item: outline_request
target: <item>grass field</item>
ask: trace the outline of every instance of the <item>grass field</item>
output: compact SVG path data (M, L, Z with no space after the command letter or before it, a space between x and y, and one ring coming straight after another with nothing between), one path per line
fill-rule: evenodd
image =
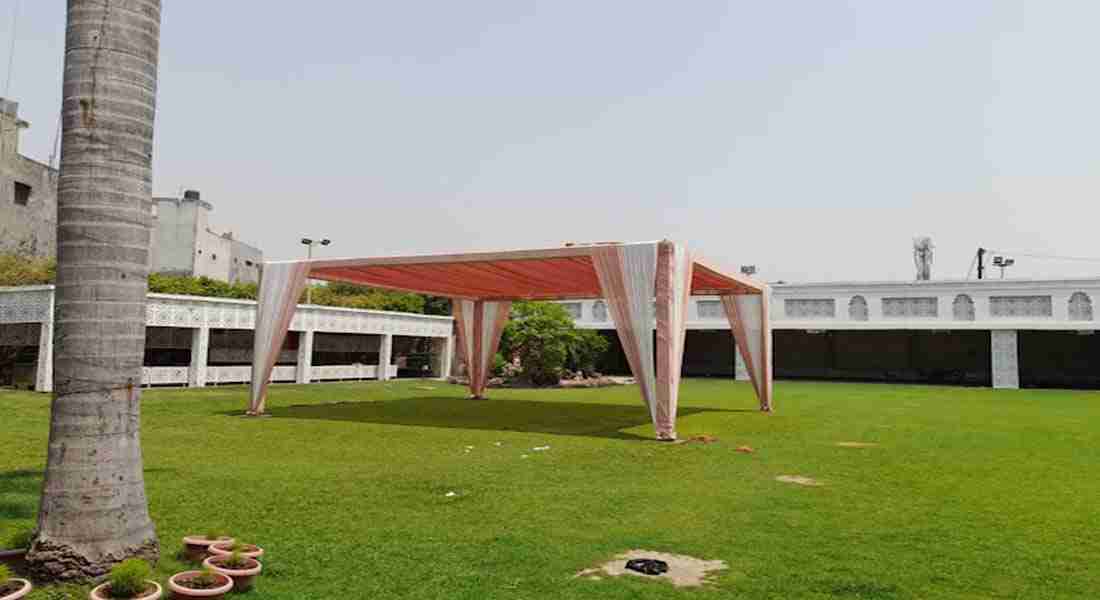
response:
M148 391L142 409L147 492L162 544L161 577L182 568L173 556L184 534L219 526L266 548L265 572L251 598L538 598L783 598L904 599L953 598L1095 598L1100 591L1100 393L779 382L774 416L759 414L747 383L691 379L683 384L678 427L681 437L707 433L720 439L714 444L669 445L652 441L652 429L635 387L594 390L493 390L489 401L465 401L463 389L435 382L360 383L273 387L270 419L242 419L245 387ZM34 522L48 427L48 399L32 393L0 392L0 539ZM725 560L731 566L709 588L683 589L630 577L589 581L572 575L633 547ZM778 474L817 478L823 486L804 487L776 481ZM873 448L838 447L836 442L872 442ZM751 455L734 451L739 444L756 448Z

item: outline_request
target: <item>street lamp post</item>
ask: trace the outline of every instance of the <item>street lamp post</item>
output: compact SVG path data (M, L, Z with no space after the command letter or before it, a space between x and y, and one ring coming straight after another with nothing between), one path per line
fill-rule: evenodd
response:
M993 259L993 265L999 267L1001 271L1001 279L1004 279L1005 275L1005 269L1014 265L1015 259L1002 256L995 256Z
M313 247L316 245L326 246L332 243L329 239L314 240L310 238L302 238L301 243L307 247L307 259L311 261L312 257ZM307 293L306 304L312 304L312 287L307 281Z

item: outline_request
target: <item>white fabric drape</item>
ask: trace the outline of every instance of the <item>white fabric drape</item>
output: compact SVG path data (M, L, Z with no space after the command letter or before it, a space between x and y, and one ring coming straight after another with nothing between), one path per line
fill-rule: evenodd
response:
M475 398L483 398L493 358L499 348L502 332L510 314L511 301L477 301L453 299L453 310L457 325L459 347L465 361L468 373L471 396Z
M676 440L675 423L693 265L690 254L686 249L670 242L597 247L593 249L593 263L624 352L651 415L658 439ZM656 348L653 342L656 329Z
M605 298L630 368L640 388L643 400L650 411L651 418L656 426L656 370L653 358L654 349L652 332L655 326L654 298L656 281L657 259L657 244L632 244L615 246L598 246L593 249L592 260Z
M678 394L681 375L687 317L694 261L685 247L662 242L658 247L656 294L657 387L654 422L658 439L676 440L675 422L678 406Z
M253 354L250 406L249 414L263 414L266 397L266 393L272 370L278 358L300 296L305 287L309 268L308 262L270 263L264 265L261 275L261 281L258 297Z
M770 293L766 288L762 294L722 296L721 299L738 348L744 360L759 401L761 411L772 411L772 342L768 309L770 301Z

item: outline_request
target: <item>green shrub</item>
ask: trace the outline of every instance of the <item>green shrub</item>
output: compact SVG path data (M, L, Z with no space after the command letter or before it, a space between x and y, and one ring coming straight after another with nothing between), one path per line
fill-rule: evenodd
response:
M8 583L9 583L12 578L12 573L10 569L7 565L0 564L0 589Z
M515 356L520 359L523 377L535 385L556 385L560 380L563 369L567 366L590 372L594 370L594 364L608 348L608 341L596 332L576 329L572 319L563 306L555 303L522 301L514 303L511 318L504 328L501 344L501 353L505 359Z
M597 371L597 364L607 351L610 345L608 339L595 330L587 330L575 329L574 338L569 345L569 355L567 361L567 367L572 370L584 372L587 376Z
M204 539L211 540L217 540L223 537L227 537L227 533L223 530L215 529L208 529L207 533L204 535Z
M494 355L491 371L491 374L496 377L500 377L504 376L508 363L505 359L502 354L498 353Z
M110 595L115 598L135 598L145 590L146 580L150 578L152 570L149 564L143 560L136 558L126 560L112 568L109 577L109 583Z
M52 259L34 257L15 254L0 255L0 286L17 286L40 285L53 283L56 277L56 261Z

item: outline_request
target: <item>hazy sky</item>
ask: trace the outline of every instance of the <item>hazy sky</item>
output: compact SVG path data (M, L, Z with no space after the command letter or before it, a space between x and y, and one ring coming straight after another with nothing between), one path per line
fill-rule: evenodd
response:
M263 248L270 260L301 256L300 236L327 236L335 240L325 254L343 256L560 245L564 241L675 239L687 242L718 264L756 264L768 280L912 279L911 237L930 234L937 244L934 278L964 277L977 245L1042 254L1100 257L1100 80L1098 76L1100 5L1096 0L692 2L525 0L426 2L164 0L154 182L157 196L195 187L215 206L212 222ZM23 152L45 161L55 138L63 61L65 1L23 0L10 94L33 127L23 135ZM1052 262L1019 257L1013 276L1100 275L1100 262ZM0 0L0 69L5 68L14 0Z

